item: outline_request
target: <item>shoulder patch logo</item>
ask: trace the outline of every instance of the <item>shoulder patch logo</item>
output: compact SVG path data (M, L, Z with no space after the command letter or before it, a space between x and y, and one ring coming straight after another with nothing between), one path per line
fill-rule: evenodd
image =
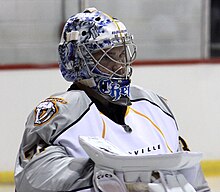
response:
M44 123L45 123L52 119L52 118L58 111L59 110L56 104L58 102L64 104L68 103L63 99L61 98L47 98L47 99L39 104L35 109L35 118L34 125L38 126L43 124Z

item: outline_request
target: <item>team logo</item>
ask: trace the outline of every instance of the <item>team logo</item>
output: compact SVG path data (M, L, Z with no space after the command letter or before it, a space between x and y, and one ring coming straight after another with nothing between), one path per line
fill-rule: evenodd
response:
M58 112L58 108L56 104L58 102L63 103L63 104L67 103L67 102L60 98L49 98L39 104L35 109L35 120L34 124L37 125L42 125L42 124L47 122Z
M98 84L98 88L99 90L102 94L106 94L113 98L113 101L115 101L119 100L122 95L125 96L129 96L129 82L128 85L126 80L126 82L122 82L121 85L118 81L114 81L107 79L101 79Z

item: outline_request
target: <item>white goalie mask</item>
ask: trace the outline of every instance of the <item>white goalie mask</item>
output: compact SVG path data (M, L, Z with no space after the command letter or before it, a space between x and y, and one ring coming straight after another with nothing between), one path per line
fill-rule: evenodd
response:
M136 59L136 46L133 41L133 37L129 35L126 28L122 22L94 8L87 8L84 12L76 14L68 19L64 27L58 51L59 51L59 64L62 75L66 80L74 83L79 82L91 88L106 99L112 102L122 105L128 105L129 101L129 96L130 80L132 72L131 63Z

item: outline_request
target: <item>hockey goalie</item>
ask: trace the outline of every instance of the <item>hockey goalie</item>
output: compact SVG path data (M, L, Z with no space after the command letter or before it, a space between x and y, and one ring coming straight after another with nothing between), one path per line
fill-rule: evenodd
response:
M15 187L17 192L67 192L72 191L95 192L210 192L209 188L200 167L201 154L189 151L185 141L179 135L176 120L164 98L153 92L131 84L132 69L131 65L136 57L137 49L132 36L123 23L116 18L94 8L88 8L84 12L71 16L65 24L58 49L59 55L59 66L63 77L72 84L68 90L61 93L54 94L39 103L28 116L15 167Z

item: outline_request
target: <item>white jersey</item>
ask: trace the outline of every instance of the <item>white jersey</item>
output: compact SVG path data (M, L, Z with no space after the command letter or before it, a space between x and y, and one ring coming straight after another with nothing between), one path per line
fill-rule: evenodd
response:
M131 100L132 104L127 109L125 116L125 124L131 128L131 132L126 131L123 126L116 123L100 112L84 91L77 90L73 90L54 95L39 104L32 112L28 118L25 131L16 164L15 175L15 180L17 192L23 192L30 191L34 192L41 191L80 191L92 189L92 179L94 163L89 158L86 153L80 145L78 140L79 136L91 136L104 138L112 143L122 151L134 155L167 154L180 151L178 129L174 117L164 99L152 92L143 90L137 87L131 87ZM190 177L197 181L192 180L192 184L196 189L200 189L204 192L208 187L203 177L202 173L197 174L201 170L198 168L193 168L194 175L190 172Z
M78 143L78 136L97 136L102 137L109 141L115 145L123 151L136 155L159 154L177 152L179 144L178 139L178 132L174 118L170 115L163 111L160 107L149 102L143 99L144 100L133 101L131 106L127 108L125 119L125 124L129 126L133 131L130 133L126 132L122 126L114 122L110 119L101 113L96 107L94 103L90 105L88 110L86 114L80 120L75 122L70 126L63 132L58 135L54 141L54 144L59 145L65 146L68 152L71 156L78 157L86 157L85 153ZM67 102L72 102L76 105L75 101L68 101ZM64 101L66 96L67 95L63 95ZM69 115L71 119L71 113L66 115ZM85 96L84 93L80 95Z

